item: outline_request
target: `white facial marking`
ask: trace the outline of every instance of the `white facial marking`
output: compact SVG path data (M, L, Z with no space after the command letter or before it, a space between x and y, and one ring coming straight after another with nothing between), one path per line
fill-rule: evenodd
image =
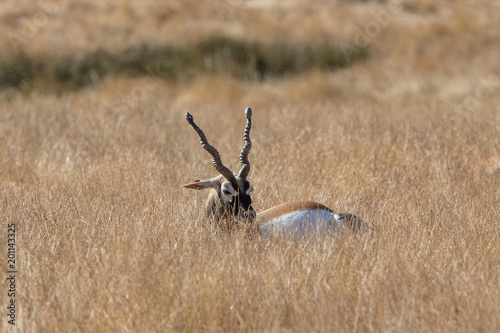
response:
M224 182L221 187L221 199L224 203L228 203L232 201L233 197L234 197L238 194L234 189L230 182Z
M251 195L249 194L254 191L254 189L252 185L250 185L248 190L246 192L247 195Z

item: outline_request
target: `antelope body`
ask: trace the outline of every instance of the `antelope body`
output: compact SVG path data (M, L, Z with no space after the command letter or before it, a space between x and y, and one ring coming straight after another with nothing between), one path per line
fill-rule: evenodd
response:
M500 154L497 154L492 156L483 162L480 166L475 169L474 173L473 178L475 181L479 181L483 177L492 175L495 173L500 171Z
M219 226L224 226L229 229L241 222L250 224L255 227L263 237L278 233L293 234L299 238L306 237L314 233L323 233L331 231L339 231L345 228L356 230L367 227L365 223L354 215L347 213L335 213L329 208L319 203L311 201L299 201L289 202L276 206L257 214L252 206L251 194L253 188L247 179L250 169L250 164L248 157L251 147L250 133L252 110L247 107L245 114L247 121L244 133L244 145L240 155L241 169L238 174L232 173L228 168L224 166L217 150L209 144L202 130L194 123L193 118L188 112L185 119L194 129L198 133L202 147L212 155L214 168L221 174L213 178L204 180L197 180L182 186L186 188L199 190L211 189L205 205L205 214L209 221Z

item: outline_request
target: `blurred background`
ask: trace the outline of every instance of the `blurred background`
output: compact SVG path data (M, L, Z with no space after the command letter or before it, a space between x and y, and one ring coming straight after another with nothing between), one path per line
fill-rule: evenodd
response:
M473 181L474 170L487 170L482 161L500 152L500 1L483 0L389 0L385 1L323 0L135 0L1 0L0 5L0 209L3 221L17 222L19 270L19 330L28 332L123 331L296 331L499 332L500 251L498 174ZM200 216L207 193L185 190L180 185L217 175L209 158L183 117L190 112L230 169L237 170L247 107L253 107L251 174L253 206L257 212L290 200L316 200L339 212L352 212L374 227L368 234L344 234L304 243L284 242L266 244L242 234L228 235L206 226ZM1 292L7 291L7 280L0 279ZM1 320L0 331L7 331L7 321Z
M291 100L354 98L368 98L377 101L406 101L414 99L438 100L457 104L470 109L499 98L500 78L498 59L500 52L500 4L494 1L481 0L303 1L244 0L176 1L137 1L115 0L103 2L89 0L79 1L62 0L24 1L4 0L0 5L0 50L0 88L2 94L42 92L52 94L63 94L84 89L96 89L100 94L129 95L129 99L144 99L153 94L167 95L172 103L225 103L254 101L257 93L262 104Z

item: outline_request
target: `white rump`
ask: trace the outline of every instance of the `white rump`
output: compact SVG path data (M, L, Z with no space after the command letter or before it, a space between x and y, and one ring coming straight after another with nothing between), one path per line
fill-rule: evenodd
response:
M322 235L332 231L338 231L342 230L344 226L342 222L337 220L337 215L329 211L321 209L316 209L312 210L305 210L295 211L275 218L261 225L261 234L265 239L272 234L279 234L283 233L288 234L294 234L299 240L303 237L307 238L314 234Z

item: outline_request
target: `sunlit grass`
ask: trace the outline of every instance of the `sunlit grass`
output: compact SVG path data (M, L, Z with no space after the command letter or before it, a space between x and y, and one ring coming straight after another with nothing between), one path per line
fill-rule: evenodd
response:
M244 56L265 51L270 63L287 59L278 41L286 40L297 56L309 48L319 51L322 41L350 41L388 4L384 2L245 2L244 6L220 7L227 2L169 1L119 2L102 5L91 0L64 3L23 47L24 57L11 58L14 69L30 62L28 75L5 70L0 74L16 83L0 90L0 130L2 141L0 177L0 210L4 222L17 223L18 274L18 330L25 332L124 331L232 332L236 331L409 332L500 332L500 198L498 173L473 180L474 171L485 159L500 152L500 122L498 84L498 11L492 3L480 0L448 2L411 1L402 3L402 12L369 41L370 57L335 70L311 60L312 66L259 76L255 62L233 62L240 47ZM237 171L245 121L243 111L248 106L254 108L250 180L255 188L252 205L258 212L286 201L308 199L318 201L338 212L353 212L373 228L362 234L346 233L302 242L286 239L264 242L243 232L223 233L206 225L200 215L207 193L184 190L181 184L216 175L210 159L184 118L186 112L191 112L228 167ZM158 45L172 45L174 52L212 48L200 44L214 36L230 36L212 44L231 42L227 58L217 51L212 62L192 64L180 53L179 68L198 68L198 74L180 73L181 79L167 80L143 70L159 63L164 72L169 70L160 59L167 56ZM6 32L19 31L22 17L30 19L39 9L37 1L20 8L17 2L7 0L0 24ZM84 68L77 76L56 77L56 68ZM3 62L14 54L7 46L2 54ZM1 332L11 330L4 317L0 322ZM7 291L7 279L0 279L0 292ZM68 67L64 55L77 62Z
M362 101L319 102L254 108L250 179L255 187L254 206L258 211L288 200L309 199L320 201L335 210L355 213L373 226L375 230L358 235L348 233L299 243L289 240L266 243L238 232L229 235L207 228L199 217L206 193L182 190L181 183L215 175L208 156L183 118L186 111L192 112L229 167L237 168L244 124L243 105L185 108L157 97L130 109L99 109L96 93L79 93L63 99L19 96L1 103L3 111L0 130L3 134L1 185L3 219L17 223L19 232L19 326L28 331L153 330L270 331L274 330L365 331L495 331L499 326L499 282L498 179L492 178L475 184L471 174L487 142L476 148L478 129L487 138L498 130L494 122L471 121L466 113L456 113L436 104L421 115L388 104L370 105ZM415 99L415 109L425 105ZM400 112L406 113L406 120L400 121ZM485 120L492 116L485 112L480 113Z
M22 51L13 55L0 64L0 89L26 87L32 90L49 92L73 90L86 87L108 76L126 76L131 77L148 76L164 80L188 80L203 74L229 76L246 80L256 80L275 79L312 70L331 70L344 67L367 57L367 49L361 48L347 47L343 49L335 45L323 44L319 46L298 45L282 42L262 43L216 37L189 46L179 47L168 46L160 47L152 47L145 45L130 47L119 52L112 53L101 50L95 51L78 58L69 55L56 57L48 55L42 56L31 56Z

